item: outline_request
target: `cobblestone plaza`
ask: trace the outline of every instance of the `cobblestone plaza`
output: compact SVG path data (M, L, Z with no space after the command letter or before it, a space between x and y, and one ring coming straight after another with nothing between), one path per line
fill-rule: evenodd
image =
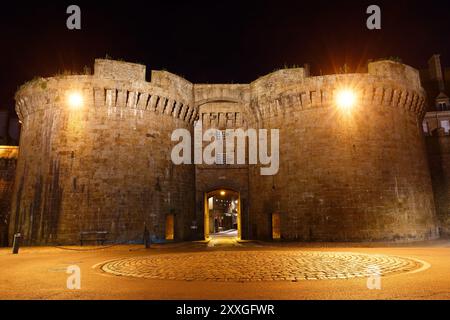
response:
M375 266L379 268L382 276L415 271L424 267L423 263L413 259L402 258L385 255L373 255L339 252L324 252L306 251L294 252L272 251L246 251L242 252L223 252L165 255L156 257L148 256L115 260L102 265L100 270L116 275L150 279L200 281L288 281L348 279L358 277L369 277L373 275L370 267Z
M257 242L248 242L236 244L231 241L218 239L213 247L205 242L186 243L163 245L152 245L150 249L145 249L141 246L69 247L24 247L19 255L11 255L9 250L0 248L0 268L8 271L0 275L1 299L224 299L230 300L244 299L450 299L448 271L450 267L450 243L443 240L412 245L374 244L349 244L329 243L280 244ZM81 285L80 290L69 290L66 285L68 277L67 268L74 265L80 267ZM375 265L380 272L380 289L369 289L368 283Z

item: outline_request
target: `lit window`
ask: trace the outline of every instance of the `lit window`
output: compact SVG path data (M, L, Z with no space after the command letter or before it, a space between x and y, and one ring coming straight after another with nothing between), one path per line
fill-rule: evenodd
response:
M216 164L222 165L226 164L226 153L216 153Z
M438 111L443 111L447 110L447 104L444 102L439 102L437 106Z
M444 129L445 133L449 133L450 129L450 121L448 120L442 120L441 123L441 127Z
M216 153L216 159L215 163L219 165L231 164L234 159L231 158L234 156L233 153L227 154L226 152L224 153L218 153L220 152ZM216 133L216 140L218 141L222 141L222 145L225 151L226 149L226 140L228 133L224 130L217 130Z

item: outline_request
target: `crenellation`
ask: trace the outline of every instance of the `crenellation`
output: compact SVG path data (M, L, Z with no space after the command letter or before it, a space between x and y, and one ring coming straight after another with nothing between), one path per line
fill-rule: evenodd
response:
M175 103L175 100L169 98L168 100L167 98L166 105L164 110L164 114L171 116L170 115L172 114Z
M386 89L385 94L386 99L385 101L385 105L388 106L393 106L394 100L394 94L395 90L392 88L390 87Z
M195 122L193 121L197 121L199 118L199 108L197 107L198 108L193 108L193 113L191 118L190 121L191 124Z
M106 59L96 59L94 66L94 76L105 79L121 80L132 81L145 81L146 67L143 65L126 62L110 60Z
M418 94L415 93L414 96L412 103L412 111L416 113L417 113L419 101L420 98Z
M384 88L382 87L374 87L374 95L372 99L372 103L376 105L382 105L383 100Z
M155 108L155 112L161 114L163 114L167 101L167 98L163 97L158 97L157 104L156 102Z
M270 110L272 114L274 117L278 116L278 114L280 110L280 99L276 99L272 101L270 105L271 106Z
M407 104L408 92L404 90L403 91L402 89L400 98L399 103L399 107L402 108L406 108L407 106Z
M396 107L400 104L401 95L401 92L396 88L394 91L394 94L393 105L391 106Z
M123 89L119 89L117 93L117 97L115 107L119 108L121 109L126 107L127 105L128 91Z
M301 110L307 110L313 108L329 107L333 102L333 98L338 89L339 88L332 88L328 90L301 90L299 94L294 96L287 94L283 94L266 103L257 103L258 100L254 98L254 105L261 109L261 113L270 114L278 114L278 110L286 111L287 107L292 104L292 101L298 101L298 107L301 107ZM420 115L422 111L412 107L420 97L421 93L410 91L400 90L393 87L373 87L369 89L365 86L361 91L361 96L364 98L363 103L368 101L379 106L384 105L395 107L401 107ZM417 107L423 107L420 103ZM268 107L265 109L264 104Z
M147 104L150 97L149 93L144 92L140 92L139 91L136 105L136 109L137 108L141 110L146 110L147 108Z
M409 111L411 111L412 95L413 95L412 92L411 92L407 90L406 92L405 105L405 109Z
M169 115L173 117L175 110L175 106L176 108L177 101L176 101L172 99L171 99L168 104L167 113Z
M167 98L164 99L164 104L162 106L161 113L166 115L170 115L171 109L172 111L173 103L173 99Z
M95 107L133 108L142 108L143 110L152 109L173 117L173 106L179 103L184 103L183 100L188 101L191 99L176 99L159 93L161 90L155 87L147 86L147 90L151 90L158 93L153 95L150 91L145 91L145 86L137 86L143 89L136 89L128 87L122 83L112 87L110 82L102 83L101 79L95 79L82 79L86 81L82 83L77 87L82 87L92 83L93 89L85 88L80 90L74 89L72 91L80 91L86 101L92 100ZM38 110L44 106L48 106L51 102L59 99L61 103L66 99L65 92L73 89L66 89L71 81L70 76L69 78L50 79L48 86L52 85L54 89L52 92L50 89L46 92L40 92L30 95L26 93L31 88L25 88L17 93L17 97L18 101L16 106L18 114L22 114L27 115ZM168 103L170 103L169 109L166 109ZM23 99L18 96L23 94Z
M186 118L190 108L189 105L183 105L183 108L180 114L180 119L183 119L181 120L186 121Z
M396 83L401 83L411 87L415 89L420 89L421 87L419 72L415 69L409 66L399 63L391 61L381 61L377 62L369 63L368 68L368 74L376 76L388 80L392 80Z
M151 95L147 105L147 110L154 111L152 112L156 111L156 108L159 98L157 95L153 94L154 95Z
M180 117L180 113L183 106L183 103L178 101L175 101L173 110L172 115L174 118L178 118Z
M126 102L126 106L127 108L131 108L135 109L136 107L137 100L136 98L137 92L133 91L127 91Z

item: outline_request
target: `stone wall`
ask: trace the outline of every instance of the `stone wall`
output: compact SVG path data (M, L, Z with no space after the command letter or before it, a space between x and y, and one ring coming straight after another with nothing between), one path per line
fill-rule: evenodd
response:
M16 165L18 154L18 147L6 146L0 146L0 246L6 246L8 243L8 224L10 216L10 207L13 188L14 178L16 169Z

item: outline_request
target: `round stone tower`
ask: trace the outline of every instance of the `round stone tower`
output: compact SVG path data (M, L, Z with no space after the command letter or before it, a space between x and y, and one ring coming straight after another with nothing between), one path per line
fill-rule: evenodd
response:
M309 77L303 69L282 70L259 79L251 84L252 91L251 106L257 112L260 128L280 129L280 169L276 176L261 176L259 168L254 168L250 180L250 196L253 231L255 238L270 238L275 231L281 239L316 241L418 240L437 237L434 203L422 131L425 94L421 87L418 72L412 68L389 60L369 64L367 74L352 74ZM344 90L354 95L355 103L351 108L339 107L336 103L336 97Z
M142 241L145 226L154 240L161 239L184 238L193 218L195 204L194 185L194 167L190 165L173 166L171 159L171 134L174 129L183 128L190 130L197 115L192 103L192 84L170 73L153 71L150 83L145 81L145 66L109 60L96 60L94 75L76 76L64 76L35 80L24 85L16 95L16 110L22 123L22 131L10 226L10 233L21 232L27 244L43 244L47 243L68 244L78 243L84 234L95 237L107 231L107 240L118 242Z

